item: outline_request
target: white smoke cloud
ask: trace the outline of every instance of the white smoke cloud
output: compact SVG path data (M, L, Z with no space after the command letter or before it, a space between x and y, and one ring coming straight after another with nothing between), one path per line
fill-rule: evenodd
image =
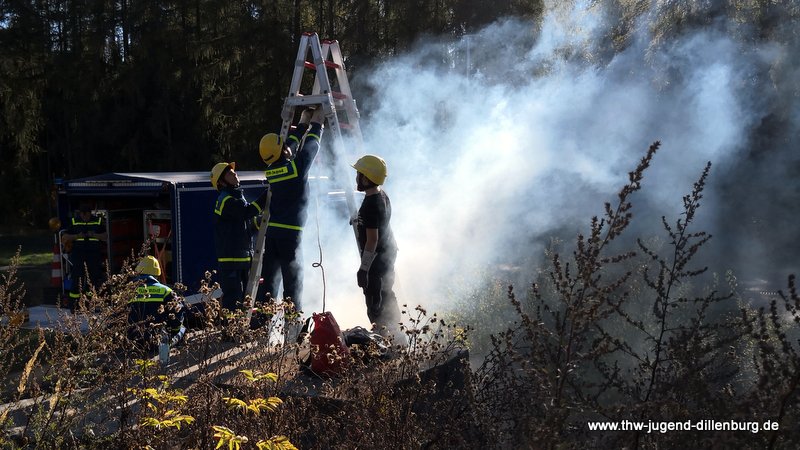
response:
M361 110L366 152L385 157L390 171L385 187L394 207L392 223L400 249L396 289L401 303L443 308L456 274L497 265L521 251L539 255L542 246L531 244L530 237L546 240L555 228L586 232L589 217L602 214L603 201L615 201L615 195L653 140L662 140L662 147L644 181L643 200L660 215L675 218L681 209L681 197L690 190L708 160L723 169L741 154L747 134L759 116L740 82L762 61L780 57L781 48L767 46L752 54L743 54L741 46L714 28L674 39L667 46L652 42L644 23L629 46L604 63L601 49L592 45L607 34L601 9L581 7L568 11L550 11L539 29L526 22L504 19L457 43L423 43L413 52L393 58L371 72L368 82L376 96L368 100L370 110ZM354 279L358 261L351 229L344 227L333 241L323 242L327 261L327 309L334 311L343 327L366 324L365 306ZM320 281L307 268L305 309L320 310ZM305 241L307 260L317 252L315 238L307 231ZM714 207L704 206L702 221L711 227ZM706 192L707 201L714 203L714 192Z

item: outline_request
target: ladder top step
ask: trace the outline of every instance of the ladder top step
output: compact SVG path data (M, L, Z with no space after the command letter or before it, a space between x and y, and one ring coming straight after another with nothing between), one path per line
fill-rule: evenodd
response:
M338 99L348 99L349 97L348 95L341 92L333 91L332 90L331 94L333 98Z
M324 65L328 68L335 69L339 69L342 67L341 66L331 61L324 61ZM316 68L315 64L311 62L305 60L304 65L304 66L309 69L315 70Z
M331 104L331 98L326 94L317 94L315 95L304 95L290 96L285 100L285 104L291 106L303 106L314 105Z

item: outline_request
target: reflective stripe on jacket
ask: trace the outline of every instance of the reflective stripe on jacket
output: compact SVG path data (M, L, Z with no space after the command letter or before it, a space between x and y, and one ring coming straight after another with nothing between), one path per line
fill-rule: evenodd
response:
M295 156L291 161L280 160L271 166L264 172L272 190L268 236L273 237L292 237L302 231L307 217L308 189L308 174L314 160L319 151L319 142L322 132L321 125L314 123L309 126L304 124L300 124L290 132L286 142Z
M135 296L129 300L128 305L129 310L128 319L128 324L165 323L169 331L173 334L179 330L183 321L183 313L182 309L175 310L169 303L175 300L174 291L169 287L161 283L151 275L141 275L134 280L138 283Z
M77 217L73 217L69 226L66 231L69 234L78 235L74 242L77 243L101 242L97 237L83 237L81 234L88 233L100 234L106 232L102 217L92 215L88 221L84 221Z
M260 214L262 208L257 204L247 202L241 189L225 187L220 192L215 204L213 218L214 224L214 241L217 259L220 268L248 268L253 254L251 238L251 229L248 223L250 219Z

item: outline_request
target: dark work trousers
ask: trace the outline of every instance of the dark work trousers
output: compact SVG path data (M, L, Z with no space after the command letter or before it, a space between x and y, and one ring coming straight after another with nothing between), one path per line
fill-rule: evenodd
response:
M249 270L240 268L232 269L221 269L218 270L218 276L219 284L223 294L220 304L222 307L232 311L242 307L241 303L244 297L244 292L248 279L248 274Z
M401 316L393 288L395 278L394 265L396 258L396 254L386 255L380 254L374 261L368 273L368 286L363 289L367 308L367 312L370 322L377 325L376 331L380 331L382 327L392 330L398 329Z
M69 310L74 311L82 293L88 293L90 284L98 289L103 282L102 252L98 243L75 243L70 255L71 271L71 288L69 294Z
M303 285L302 274L302 260L301 235L298 233L289 237L271 238L267 235L261 275L264 283L259 288L257 299L264 300L266 293L270 293L272 297L277 299L284 298L290 298L298 311L302 310L301 298ZM283 282L283 294L279 297L277 291L279 284L279 274Z

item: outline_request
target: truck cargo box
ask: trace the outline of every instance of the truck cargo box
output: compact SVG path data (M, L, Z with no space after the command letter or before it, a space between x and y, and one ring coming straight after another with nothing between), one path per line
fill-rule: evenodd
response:
M105 253L111 274L118 273L126 260L132 260L143 251L158 258L162 263L162 280L168 284L181 283L188 287L187 295L196 293L206 272L216 269L212 222L214 204L219 192L211 186L208 172L162 172L158 173L111 173L78 179L56 181L58 214L62 224L68 224L81 201L90 201L96 213L105 216L108 238ZM238 173L246 199L256 199L266 186L263 171L244 171ZM63 276L64 288L68 290L69 276ZM64 266L69 266L67 253Z

